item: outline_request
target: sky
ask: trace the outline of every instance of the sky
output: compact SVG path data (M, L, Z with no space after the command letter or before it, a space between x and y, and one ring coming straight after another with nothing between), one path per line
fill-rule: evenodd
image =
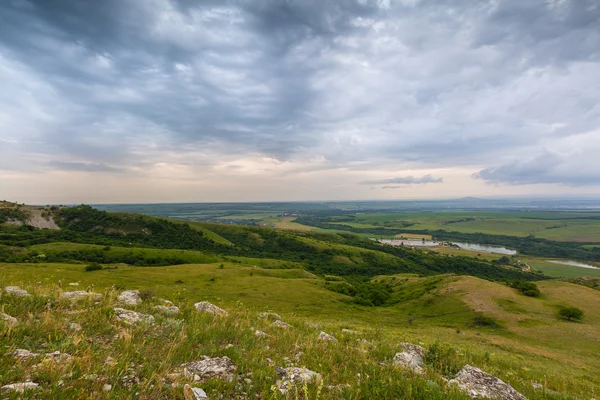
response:
M4 0L0 2L0 199L30 203L97 203L393 199L519 196L600 196L600 2L594 0L286 0Z

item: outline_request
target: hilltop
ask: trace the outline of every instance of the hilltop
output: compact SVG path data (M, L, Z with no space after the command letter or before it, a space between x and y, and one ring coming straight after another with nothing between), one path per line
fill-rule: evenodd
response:
M109 213L86 206L49 209L59 230L39 229L26 225L0 224L0 288L18 286L31 296L17 297L18 289L5 289L0 301L0 312L7 316L0 327L0 351L3 355L0 384L5 385L31 380L40 386L31 393L46 398L124 398L184 398L183 385L201 386L211 398L321 398L325 399L412 398L469 398L456 386L448 383L467 363L503 380L529 399L590 399L599 391L600 381L593 371L599 370L600 290L519 270L493 261L387 246L351 234L285 231L263 227L189 223L127 213ZM227 356L236 368L231 381L178 375L181 364L202 361L202 356L222 360ZM321 375L321 380L302 384L283 395L276 386L282 379L279 368L304 367ZM398 364L410 345L422 345L423 375ZM534 282L541 295L531 298L506 284L516 280ZM124 324L121 309L152 316L154 323ZM229 312L225 318L198 312L194 305L205 300ZM564 307L578 307L584 314L579 322L563 320L557 312ZM128 290L138 290L141 301L130 305L117 297ZM64 298L65 292L81 290L83 299L73 302ZM18 349L38 354L29 358L14 357ZM163 307L178 307L178 315L163 315ZM288 329L272 325L275 318L291 325ZM335 338L337 342L324 340L321 331ZM57 351L66 356L45 356Z

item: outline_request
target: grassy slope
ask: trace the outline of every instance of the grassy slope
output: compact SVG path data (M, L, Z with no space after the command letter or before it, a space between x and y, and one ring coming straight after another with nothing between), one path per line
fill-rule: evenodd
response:
M146 365L139 373L155 378L174 366L201 354L228 355L245 371L254 371L255 389L244 388L252 393L267 395L274 373L264 362L268 356L281 365L283 357L295 357L294 342L306 355L301 364L325 374L327 385L349 383L353 388L343 398L443 398L442 381L433 373L426 378L436 383L425 396L419 391L428 385L426 381L378 363L391 359L400 340L429 345L441 340L459 350L453 362L460 364L467 362L493 373L512 384L530 399L569 398L533 390L530 381L543 382L551 390L585 398L600 391L600 380L594 372L600 369L598 336L600 332L600 291L562 282L544 282L539 285L544 296L540 299L527 298L504 285L469 277L444 276L421 278L405 275L375 278L394 281L396 296L405 299L395 307L367 308L348 303L346 296L324 290L323 282L298 269L266 270L244 265L226 263L222 270L217 264L187 265L168 267L122 267L89 273L74 264L0 264L0 285L17 284L33 291L54 287L60 281L64 290L92 288L101 291L115 285L129 289L150 289L156 296L167 298L188 309L193 302L207 300L233 311L235 316L228 322L216 322L184 312L188 335L184 338L165 326L161 343L156 342L153 332L138 328L125 330L102 321L111 318L106 304L83 315L51 317L44 311L45 301L16 303L4 295L0 300L1 307L6 312L29 320L29 325L37 327L11 333L1 330L0 343L5 352L16 347L38 350L41 342L49 343L48 351L56 349L85 356L88 343L76 344L64 325L73 320L83 325L86 335L111 338L120 331L120 338L103 347L102 340L94 340L93 361L81 363L87 373L102 373L113 383L120 371L101 371L101 362L109 353L124 364L133 361ZM323 324L323 329L340 337L339 328L346 327L367 332L366 338L376 344L365 353L355 350L355 338L343 338L342 344L325 347L314 339L319 330L302 327L303 320ZM255 312L269 309L282 315L297 327L290 332L280 333L256 319ZM556 320L556 304L573 304L585 311L583 323L569 323ZM503 328L472 328L469 323L477 310L498 320ZM264 330L274 335L268 342L269 348L252 336L250 326ZM8 383L26 372L27 368L0 372L1 383ZM213 382L205 385L206 390L233 391L232 385ZM358 372L372 376L369 388L355 382ZM163 389L175 399L182 393ZM327 391L322 398L342 398ZM222 350L225 343L234 343L234 349ZM85 397L87 386L79 389L81 398ZM117 386L115 390L125 397L125 389ZM55 384L60 378L49 376L48 381ZM139 310L148 311L150 306L139 306ZM154 393L146 386L142 393ZM54 295L56 289L44 289ZM402 391L415 389L412 394Z

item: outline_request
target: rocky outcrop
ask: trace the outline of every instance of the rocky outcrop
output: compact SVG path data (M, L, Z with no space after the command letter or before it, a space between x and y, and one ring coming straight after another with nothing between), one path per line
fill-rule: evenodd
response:
M12 356L20 360L26 360L39 356L40 354L32 352L28 350L24 349L16 349L12 354Z
M73 323L69 323L69 329L76 332L81 331L82 329L81 325L80 325L76 323L72 322Z
M9 315L5 313L0 313L0 320L1 320L9 327L14 327L18 325L18 321L16 318Z
M117 298L117 301L125 305L134 306L138 304L142 301L140 296L140 292L137 290L128 290L119 294Z
M276 388L284 395L288 390L296 385L302 385L320 381L322 378L321 374L305 368L293 367L286 368L278 368L277 371L283 377L275 383Z
M341 329L341 331L343 334L356 335L361 335L362 333L358 331L347 329Z
M209 398L208 397L204 390L200 388L191 387L188 383L184 387L184 396L185 400L206 400Z
M182 365L185 377L192 380L202 382L211 379L220 379L226 381L232 381L236 368L236 367L228 356L212 358L206 357L199 361L193 361Z
M32 382L25 382L21 383L16 383L5 385L0 388L0 391L4 393L13 392L22 393L26 391L27 390L34 390L38 388L39 384Z
M259 318L268 319L278 320L282 320L282 318L279 314L268 312L262 312L259 314Z
M22 289L18 286L8 286L4 288L4 293L7 295L11 295L17 297L31 297L31 296L26 290Z
M461 371L457 374L455 378L449 381L449 384L455 384L472 398L489 398L503 400L527 400L525 397L503 381L475 367L466 364Z
M132 325L138 323L144 323L151 324L155 321L153 316L121 308L114 308L116 315L116 319L126 324Z
M424 371L423 369L424 361L425 349L420 346L408 343L401 343L403 350L402 352L398 353L394 356L393 364L399 366L404 367L410 369L416 373L421 375Z
M84 299L99 300L102 298L102 294L91 292L80 290L82 291L79 291L65 292L60 295L60 298L66 300L71 300L75 301Z
M278 320L274 322L273 321L272 326L288 329L292 327L291 325L280 320Z
M203 302L199 302L194 304L194 306L197 311L204 312L214 315L219 316L227 316L228 314L226 311L208 302L204 301Z
M269 337L271 336L266 333L262 331L258 330L256 330L255 333L256 336L259 337Z
M180 310L177 306L172 306L174 305L168 306L158 305L153 307L153 310L155 310L167 316L176 316L178 315Z
M322 331L321 331L318 337L318 340L324 341L337 342L339 341L334 337Z

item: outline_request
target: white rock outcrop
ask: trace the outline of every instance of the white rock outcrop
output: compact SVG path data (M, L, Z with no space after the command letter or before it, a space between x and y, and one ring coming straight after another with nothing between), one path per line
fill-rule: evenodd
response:
M225 310L218 307L208 302L204 301L203 302L199 302L194 304L194 306L197 311L204 312L214 315L221 316L227 316L228 314Z
M66 300L75 300L73 301L84 299L99 300L102 298L102 294L91 292L80 290L82 291L77 291L65 292L60 295L60 298Z
M230 358L226 356L222 357L212 358L206 357L202 360L189 362L182 365L184 374L186 378L201 382L211 379L220 379L226 381L232 381L236 370L236 367Z
M416 373L420 374L424 373L423 367L424 365L424 360L425 350L423 347L409 343L401 343L403 350L402 352L398 353L394 356L393 363L395 365L403 367L410 369Z
M292 327L293 326L289 324L280 320L277 320L272 323L272 326L278 327L286 329L288 329Z
M184 396L185 400L206 400L209 398L204 390L200 388L192 387L188 384L187 383L184 387Z
M275 386L283 395L291 388L297 385L301 385L318 382L322 380L322 375L306 368L292 367L286 368L279 368L278 371L282 377L281 379L276 382Z
M133 306L137 305L142 301L141 299L139 290L128 290L119 294L117 298L117 301L125 305Z
M155 319L152 315L143 314L138 312L121 308L114 308L117 320L123 322L123 323L132 325L138 323L145 323L150 324L154 323Z
M16 383L5 385L0 388L0 391L4 393L9 392L13 392L22 393L26 391L27 390L34 390L38 388L39 384L32 382L23 382L21 383Z
M16 318L9 315L5 313L0 313L0 318L6 325L10 327L14 327L18 325L18 321Z
M337 342L339 341L334 337L322 331L321 331L318 337L318 340L324 341Z
M450 380L448 384L456 384L460 389L468 394L472 398L490 398L502 400L527 400L524 396L509 385L497 378L475 367L466 364L459 372L454 379Z
M171 305L171 306L158 305L153 307L153 310L155 310L167 316L176 316L178 315L180 311L178 307L176 306Z
M11 295L17 297L31 297L31 296L26 290L22 289L18 286L8 286L4 288L4 293L7 295Z

